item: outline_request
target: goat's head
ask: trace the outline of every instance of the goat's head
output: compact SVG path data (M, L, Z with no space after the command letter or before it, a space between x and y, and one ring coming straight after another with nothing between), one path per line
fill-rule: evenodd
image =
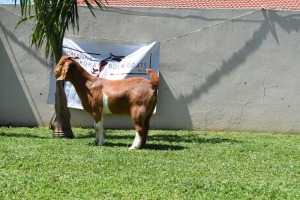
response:
M76 58L77 57L69 56L62 56L58 63L57 64L54 71L54 75L57 81L58 80L65 80L67 75L68 70L70 66L70 65L74 64L74 60L72 60Z

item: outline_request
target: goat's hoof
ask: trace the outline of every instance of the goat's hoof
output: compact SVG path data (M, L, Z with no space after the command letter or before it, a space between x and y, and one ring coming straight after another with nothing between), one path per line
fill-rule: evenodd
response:
M128 149L131 150L136 150L141 149L135 146L132 146Z
M96 146L103 146L105 143L105 141L95 141Z

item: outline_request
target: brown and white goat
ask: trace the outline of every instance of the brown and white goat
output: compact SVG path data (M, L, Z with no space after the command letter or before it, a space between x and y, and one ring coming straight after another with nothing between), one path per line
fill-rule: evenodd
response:
M62 56L55 69L54 74L57 80L67 80L72 83L81 101L84 110L91 114L95 120L94 125L96 136L95 142L98 146L103 145L105 141L103 133L104 132L103 123L103 114L113 113L116 114L130 115L135 126L136 134L134 141L130 149L137 149L144 148L146 143L149 127L149 122L157 102L157 91L159 80L158 75L152 70L148 68L147 73L150 77L150 80L140 77L128 78L120 80L109 80L102 78L93 76L86 71L75 59L74 57Z

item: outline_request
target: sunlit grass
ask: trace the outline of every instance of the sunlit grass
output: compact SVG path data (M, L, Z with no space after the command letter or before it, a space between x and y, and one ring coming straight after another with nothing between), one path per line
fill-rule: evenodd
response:
M128 150L134 138L135 131L113 130L106 131L106 145L102 147L95 147L93 129L72 129L76 135L75 139L53 139L51 132L45 128L9 128L1 127L0 132L0 199L300 199L300 135L234 133L186 131L170 131L160 130L150 131L146 149L134 151Z

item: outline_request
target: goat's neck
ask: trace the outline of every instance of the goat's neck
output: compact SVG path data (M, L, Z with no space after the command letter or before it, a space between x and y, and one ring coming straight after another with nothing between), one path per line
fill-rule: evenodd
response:
M82 102L87 102L86 100L90 97L87 97L91 95L90 86L95 78L91 75L83 68L80 65L76 64L76 67L72 67L72 68L68 70L68 77L67 79L72 83L75 88L76 91Z
M75 88L75 84L77 86L79 86L83 84L85 85L93 79L93 76L90 74L82 67L78 64L75 64L76 67L72 67L72 68L68 70L68 79L74 86Z

